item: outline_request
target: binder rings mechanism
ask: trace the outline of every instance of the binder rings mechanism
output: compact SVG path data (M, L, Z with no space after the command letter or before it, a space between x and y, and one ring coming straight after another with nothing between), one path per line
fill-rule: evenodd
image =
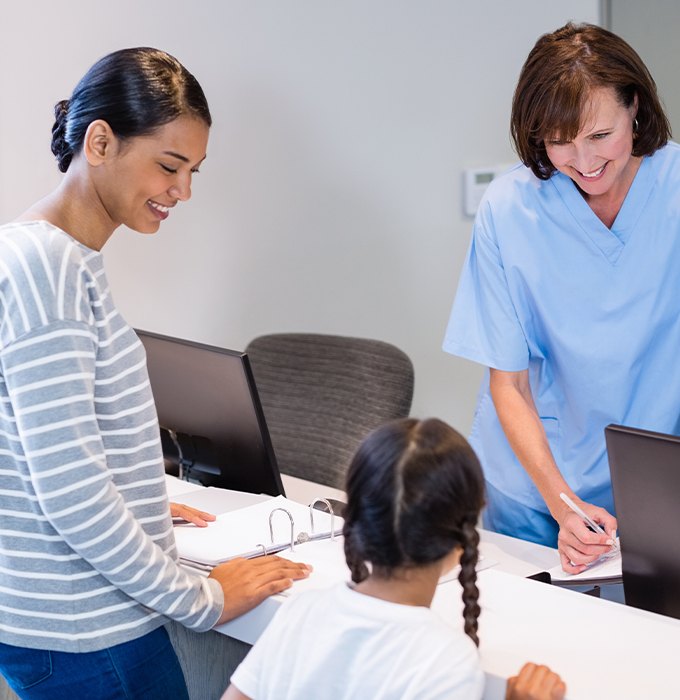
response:
M329 532L315 533L314 518L314 510L317 503L324 503L330 516L330 539L334 541L335 537L334 521L335 517L333 508L329 501L323 498L316 498L309 506L310 523L311 535L304 531L299 532L296 538L295 533L295 525L293 516L287 508L281 507L274 508L269 515L270 544L269 548L262 544L256 545L266 557L268 553L283 551L282 545L276 545L274 536L273 519L275 513L280 512L284 513L288 516L290 523L290 542L289 547L291 551L295 551L295 544L299 545L312 540L318 539L329 538Z

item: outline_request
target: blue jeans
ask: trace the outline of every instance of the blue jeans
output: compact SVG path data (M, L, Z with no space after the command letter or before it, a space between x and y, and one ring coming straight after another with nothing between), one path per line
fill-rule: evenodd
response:
M0 671L16 694L24 700L189 700L185 680L178 660L164 627L160 628L138 639L95 652L72 653L16 647L0 643Z

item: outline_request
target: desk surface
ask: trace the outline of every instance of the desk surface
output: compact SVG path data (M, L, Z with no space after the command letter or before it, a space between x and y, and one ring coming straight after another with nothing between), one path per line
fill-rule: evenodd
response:
M479 630L481 663L488 679L484 697L490 700L504 697L506 678L516 673L526 660L548 664L561 674L568 686L568 698L574 700L595 698L599 700L680 697L680 680L675 670L677 650L680 646L680 621L523 578L531 574L554 566L558 559L556 550L486 531L481 531L481 549L484 557L498 563L493 567L480 571L478 578L482 611ZM286 596L274 596L247 614L220 627L217 631L253 644ZM455 581L439 585L432 608L451 624L462 625L460 585ZM320 487L314 485L312 498L319 496L342 497L340 493L318 492ZM283 482L290 499L296 499L295 484ZM342 547L337 547L338 570L342 571ZM300 500L309 501L306 490Z

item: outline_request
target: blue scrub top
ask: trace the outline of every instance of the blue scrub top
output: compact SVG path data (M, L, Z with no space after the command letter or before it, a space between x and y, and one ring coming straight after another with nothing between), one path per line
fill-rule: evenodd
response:
M449 352L499 370L518 371L528 369L532 393L557 465L572 489L584 500L614 511L603 429L612 422L665 432L677 432L680 413L680 147L673 143L643 160L611 231L596 217L570 178L556 172L547 182L537 179L530 170L520 164L490 184L479 209L443 346ZM542 497L512 452L498 420L489 391L487 373L479 394L470 440L481 461L488 481L503 494L532 508L548 513Z

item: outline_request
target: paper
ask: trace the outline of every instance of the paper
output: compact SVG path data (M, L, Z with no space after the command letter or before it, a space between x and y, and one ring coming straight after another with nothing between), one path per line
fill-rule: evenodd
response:
M313 570L309 578L294 582L293 587L283 595L294 594L302 590L330 587L339 581L351 582L351 573L346 563L344 551L344 538L338 536L333 540L328 539L308 543L296 548L294 552L287 550L278 555L293 561L300 562L312 565ZM457 579L460 572L460 566L457 566L439 578L438 585ZM476 568L476 572L495 566L497 562L488 558L480 556Z
M548 570L554 583L561 583L565 585L571 584L575 585L601 582L601 583L621 580L622 574L622 563L620 549L620 544L617 549L602 556L592 564L584 571L578 574L571 574L564 571L560 564Z
M455 580L457 581L461 570L460 564L458 565L450 571L442 575L438 581L438 585L444 583ZM475 569L477 573L483 570L495 566L498 562L483 556L480 553Z
M314 528L312 532L309 507L289 500L281 495L258 504L221 514L204 529L191 524L179 524L174 527L174 534L180 559L210 567L240 556L248 558L263 554L262 544L270 553L290 547L291 527L289 516L284 511L275 511L272 519L274 538L273 543L270 534L270 515L276 508L282 508L292 515L294 540L299 538L303 532L315 537L326 537L330 536L331 518L330 514L317 510L313 510ZM335 515L333 525L335 533L342 533L343 519Z
M200 487L200 490L180 494L172 499L176 503L184 504L213 514L218 515L252 506L258 503L270 501L272 497L268 495L241 492L215 487Z
M200 491L204 489L204 487L198 484L191 483L177 478L166 473L165 478L166 490L169 500L172 501L178 496L190 493L194 491Z
M351 582L351 573L345 561L344 548L344 539L338 535L334 540L327 539L305 543L291 552L290 549L280 552L279 555L292 561L299 562L311 565L313 569L308 578L294 581L293 586L282 594L287 596L294 595L305 590L327 588L331 587L342 581Z

